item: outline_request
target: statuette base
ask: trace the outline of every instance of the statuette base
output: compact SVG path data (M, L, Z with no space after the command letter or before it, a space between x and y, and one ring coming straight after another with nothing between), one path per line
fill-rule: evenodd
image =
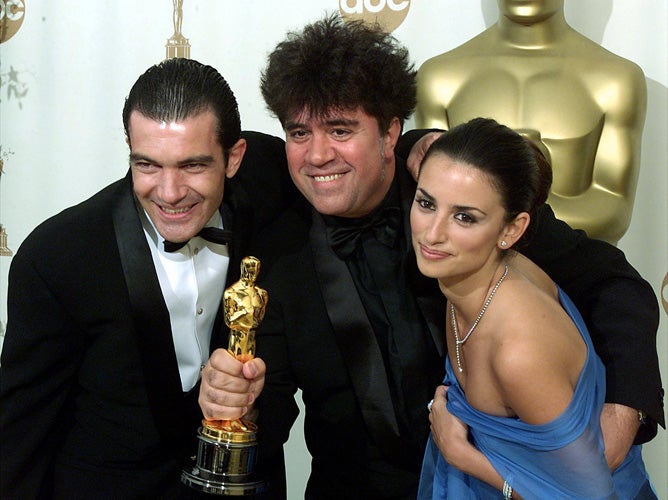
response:
M253 472L256 460L257 448L256 434L257 428L254 423L243 420L229 422L225 421L208 421L204 420L201 427L198 431L198 446L197 455L187 467L182 470L181 481L191 488L201 492L223 496L245 496L258 494L265 490L265 482L255 478Z

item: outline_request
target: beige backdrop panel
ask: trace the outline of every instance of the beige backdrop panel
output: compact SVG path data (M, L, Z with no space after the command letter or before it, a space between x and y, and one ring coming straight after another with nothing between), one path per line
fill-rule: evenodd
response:
M82 200L124 174L128 166L121 119L123 101L136 76L165 56L165 43L173 34L173 1L163 0L64 3L39 0L0 0L4 15L21 16L20 25L13 36L0 45L0 158L4 160L4 173L0 179L0 223L7 229L7 246L14 252L35 225L66 207ZM244 128L282 135L279 125L266 113L258 88L258 78L267 54L289 29L295 29L341 6L366 16L381 15L398 25L394 34L409 47L417 67L428 58L455 47L484 30L498 18L495 0L340 0L225 0L183 0L182 34L189 40L191 57L218 67L238 95ZM630 228L619 244L642 275L651 282L659 298L668 267L668 153L665 142L668 135L668 9L665 0L589 0L585 2L566 0L566 17L574 28L609 50L640 65L648 81L648 110L643 137L641 166L635 206ZM301 498L310 460L304 448L300 420L293 431L288 450L290 498ZM668 499L668 447L665 430L644 449L644 456L661 499ZM658 340L664 387L668 370L668 312L663 309ZM7 273L12 257L0 256L0 321L6 322Z

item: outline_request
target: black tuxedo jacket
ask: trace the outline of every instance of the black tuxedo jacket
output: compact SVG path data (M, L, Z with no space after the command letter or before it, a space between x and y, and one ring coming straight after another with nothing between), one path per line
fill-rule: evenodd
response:
M327 243L322 220L303 199L277 221L273 229L265 233L259 256L269 270L258 281L269 293L268 310L257 336L257 354L266 361L268 369L264 391L259 400L260 445L265 456L270 456L285 442L298 411L293 396L301 388L305 407L305 440L312 458L312 469L307 488L307 498L414 498L428 427L426 404L443 375L443 339L445 303L435 281L420 276L411 251L405 256L404 274L396 279L406 301L415 300L423 317L406 336L427 334L441 359L436 369L427 358L416 358L414 353L406 353L422 380L433 380L432 387L412 387L425 398L419 410L424 412L423 426L407 430L398 428L399 417L390 404L388 381L380 350L346 264L335 255ZM524 252L551 275L574 300L591 329L596 347L608 369L608 400L644 409L662 423L661 390L654 339L658 320L656 299L651 288L628 264L619 250L605 243L592 240L557 220L548 206L539 213L536 235ZM414 184L407 190L403 163L398 162L397 174L400 178L404 231L408 231L408 212L414 193ZM631 313L622 319L614 315L618 305ZM623 353L631 343L636 351ZM642 373L644 384L639 384L637 373ZM411 375L405 383L410 387Z
M391 391L381 351L346 264L335 255L326 239L323 220L301 199L294 208L283 215L258 246L260 259L267 264L258 282L269 294L267 312L257 334L257 354L267 362L266 384L259 401L260 414L259 423L260 461L282 447L298 411L292 395L301 388L306 407L305 438L313 462L306 497L321 498L341 498L414 497L425 443L428 435L427 404L442 376L444 301L435 280L427 280L419 274L411 253L406 254L401 274L396 278L404 301L415 301L419 316L404 340L408 342L398 353L408 375L402 382L408 390L421 393L421 404L409 410L418 414L419 427L407 429L401 427L402 416L396 414L391 401ZM410 242L409 209L414 196L414 186L401 162L397 167L402 209L402 231ZM426 356L410 345L411 336L422 336L429 351ZM414 385L410 369L416 374L427 376L428 384Z
M21 246L11 264L9 277L8 322L2 355L0 395L0 498L163 498L183 496L179 473L185 459L196 451L195 436L202 417L197 401L199 384L186 395L182 390L168 313L138 215L129 174L86 201L59 214L37 227ZM225 286L239 279L241 258L249 253L249 239L275 210L261 210L262 218L252 217L264 201L270 205L283 196L284 158L282 140L252 133L244 135L250 144L239 174L226 185L225 203L232 215L231 221L224 210L225 227L234 230L234 241L230 246L230 265ZM211 348L228 345L220 309L212 333Z

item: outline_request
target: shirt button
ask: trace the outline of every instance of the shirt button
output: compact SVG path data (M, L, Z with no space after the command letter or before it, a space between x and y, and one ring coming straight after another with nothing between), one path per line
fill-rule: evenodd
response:
M197 309L197 314L200 315L203 313L203 308L201 307Z
M199 253L199 249L197 246L193 251L194 255L197 255Z

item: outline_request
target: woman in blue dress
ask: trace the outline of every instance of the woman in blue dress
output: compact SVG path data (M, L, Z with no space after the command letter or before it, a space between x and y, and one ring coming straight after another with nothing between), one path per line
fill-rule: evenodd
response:
M430 406L431 435L423 466L419 498L491 498L656 498L642 461L640 446L633 446L621 466L612 474L606 462L599 419L605 396L605 373L580 315L568 297L536 265L513 250L530 231L531 213L547 199L552 176L549 164L535 146L510 129L490 119L479 118L452 129L432 144L422 163L411 218L412 235L418 267L425 276L436 278L447 301L446 337L448 354L444 385L439 387Z

